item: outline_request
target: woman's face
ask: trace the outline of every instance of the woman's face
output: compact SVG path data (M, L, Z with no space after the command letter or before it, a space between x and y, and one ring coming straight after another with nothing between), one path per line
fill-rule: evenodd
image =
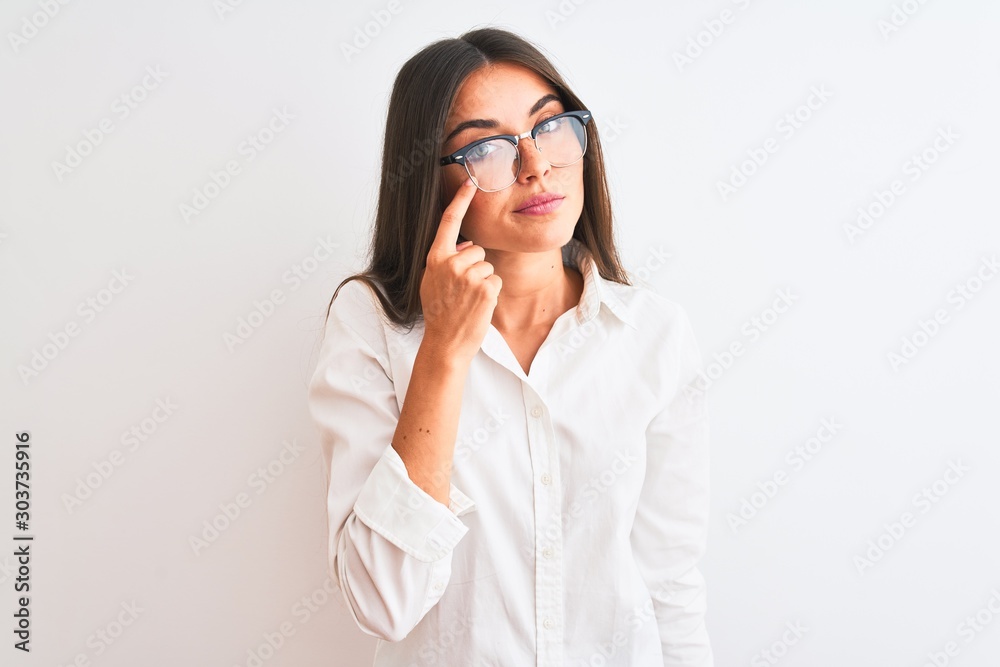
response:
M570 241L583 207L583 159L566 167L553 167L538 151L533 141L529 138L519 140L520 169L516 181L505 189L495 192L476 191L465 215L458 241L469 240L487 249L520 252L539 252L561 247ZM546 119L566 111L554 88L532 70L512 63L496 63L476 70L464 82L446 121L444 136L446 140L440 155L447 155L478 139L499 134L520 135ZM551 193L565 197L560 206L547 214L533 215L517 212L529 198L540 193ZM443 170L443 204L449 204L468 173L461 163L438 167ZM468 120L496 120L494 128L468 127L449 137L456 127ZM554 97L535 108L548 94Z

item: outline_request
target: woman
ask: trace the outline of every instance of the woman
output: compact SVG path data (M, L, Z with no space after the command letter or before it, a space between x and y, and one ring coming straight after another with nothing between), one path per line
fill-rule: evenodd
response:
M379 639L375 665L392 665L713 665L705 623L706 585L697 565L705 549L708 513L708 421L703 392L691 391L701 360L687 315L679 305L629 281L615 250L610 203L597 128L586 107L536 47L500 29L481 29L431 44L409 60L398 74L389 103L378 206L369 269L340 283L331 300L321 353L309 389L310 410L319 428L328 478L329 568L358 627Z

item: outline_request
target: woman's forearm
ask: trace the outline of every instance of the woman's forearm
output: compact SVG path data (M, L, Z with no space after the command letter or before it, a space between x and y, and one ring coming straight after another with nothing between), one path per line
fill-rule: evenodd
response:
M454 452L465 381L468 374L469 363L439 350L425 340L418 350L396 429L391 444L404 463L411 480L439 502L449 506L449 493Z

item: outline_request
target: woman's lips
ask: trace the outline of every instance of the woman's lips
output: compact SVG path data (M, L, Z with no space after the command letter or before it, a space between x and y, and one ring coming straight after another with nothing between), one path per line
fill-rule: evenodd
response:
M538 205L528 207L514 212L518 214L537 215L542 215L547 214L557 209L562 203L564 198L560 197L560 198L553 199Z

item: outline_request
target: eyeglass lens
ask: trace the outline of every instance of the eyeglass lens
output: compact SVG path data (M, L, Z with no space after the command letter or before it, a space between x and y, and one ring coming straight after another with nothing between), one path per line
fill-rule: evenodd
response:
M511 142L503 139L496 139L476 145L466 153L465 163L470 175L478 186L486 190L497 190L505 188L514 182L518 173L519 151ZM576 162L582 157L586 148L586 136L584 124L575 116L564 116L543 124L536 135L536 146L548 162L555 167L567 166Z

